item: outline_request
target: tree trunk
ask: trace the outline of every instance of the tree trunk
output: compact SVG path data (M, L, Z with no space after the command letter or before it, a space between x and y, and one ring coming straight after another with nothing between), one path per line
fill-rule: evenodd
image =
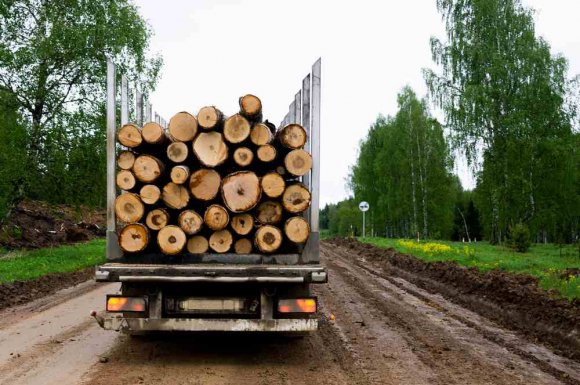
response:
M209 169L199 169L192 174L190 180L189 187L192 194L195 198L204 201L209 201L214 199L217 195L220 189L221 179L220 175L215 170Z
M248 166L252 163L254 156L253 152L248 148L246 147L241 147L237 149L236 149L233 156L235 163L241 167L244 167Z
M209 247L209 243L206 237L200 235L196 235L189 239L187 243L187 249L189 253L194 254L202 254L207 252Z
M302 149L298 149L290 152L286 155L284 162L285 167L287 171L291 174L295 176L302 176L309 172L312 168L312 156L306 151Z
M122 151L118 156L117 160L117 164L120 169L124 170L128 170L132 169L133 166L135 161L135 155L130 151Z
M209 228L215 231L222 230L226 228L229 222L229 216L227 211L224 207L214 204L208 207L204 215L204 221Z
M162 253L168 255L174 255L180 253L184 249L187 239L186 235L180 227L174 225L170 225L165 227L160 230L157 236L157 242L159 246Z
M241 213L253 209L259 201L261 196L261 191L258 178L254 172L248 171L241 171L229 175L224 178L222 184L222 197L227 208L234 213Z
M145 204L152 205L156 204L161 198L161 191L158 186L151 184L147 184L142 187L140 191L140 195L141 199Z
M286 188L283 194L282 199L282 203L284 207L288 212L293 213L299 213L305 211L310 205L311 199L311 195L308 189L304 185L300 183L296 183Z
M204 221L200 215L196 212L192 210L186 210L181 212L178 218L178 223L181 229L188 235L193 235L199 232L203 225Z
M128 191L132 189L136 186L136 181L135 177L131 171L127 170L122 170L117 173L116 180L116 184L119 189L123 190Z
M160 230L168 225L170 220L169 215L166 210L158 208L151 211L147 214L146 219L146 224L149 229L156 231Z
M120 232L118 241L119 247L125 252L130 253L134 253L143 251L147 246L149 242L149 232L147 228L142 224L138 223L134 223L126 225Z
M262 123L258 123L253 126L251 130L250 137L251 142L258 146L262 146L271 143L273 139L272 133L270 129L267 125Z
M200 127L206 130L213 130L218 129L222 125L224 117L223 113L214 106L208 106L201 108L197 116L197 120Z
M210 132L203 132L199 134L193 143L193 151L202 164L208 167L215 167L223 164L228 157L228 147L224 141L221 133L212 131Z
M170 175L171 181L176 184L184 184L189 178L190 174L189 167L182 165L177 165L172 168Z
M272 253L279 249L282 243L283 238L282 233L278 228L270 225L260 226L256 232L255 237L255 245L261 252L266 253Z
M231 221L231 226L233 230L236 234L244 236L249 234L253 229L254 225L254 221L253 217L249 214L240 214L234 216Z
M158 159L150 155L140 155L135 161L133 168L133 172L136 178L140 181L146 183L151 183L158 179L164 170L164 166L162 162Z
M262 203L257 207L256 212L256 219L262 224L275 224L279 223L282 219L283 209L282 205L278 202L272 201L267 201Z
M290 149L295 149L302 148L306 144L307 138L307 134L305 130L301 125L297 124L289 124L280 130L277 135L278 139L283 146Z
M269 172L263 176L260 180L260 185L263 192L267 197L274 198L279 198L283 193L285 189L286 185L285 181L279 173L275 172Z
M136 126L132 124L126 124L118 130L117 136L118 142L124 146L130 148L135 148L141 145L143 141L143 138L141 133L141 129Z
M169 145L166 152L168 159L175 163L180 163L185 162L189 154L188 146L182 142L174 142Z
M261 146L260 146L257 151L257 156L259 160L265 163L267 163L271 162L275 160L277 155L277 152L275 147L269 144Z
M122 222L127 223L138 222L144 216L145 208L139 196L133 193L125 193L117 196L115 203L115 213L118 220Z
M235 242L234 247L236 254L249 254L252 252L252 248L253 248L251 240L250 240L246 238L240 238Z
M303 217L298 216L289 218L285 223L284 232L287 238L291 241L298 244L302 244L306 242L310 234L310 227L307 221Z
M187 190L184 186L180 185L171 182L164 186L162 194L162 198L165 203L169 208L178 209L182 209L188 205L189 199L189 194Z
M218 253L224 253L230 250L233 242L233 238L231 232L228 230L220 230L222 231L217 231L213 233L210 237L209 242L209 247L213 250Z
M178 141L185 142L193 140L197 132L197 121L195 117L187 112L179 112L171 118L169 123L168 130L171 137L174 141Z
M249 122L240 114L237 114L230 117L225 121L223 129L223 133L225 140L229 142L234 144L242 142L248 138L250 134L251 126Z
M247 94L239 99L240 113L241 114L253 122L261 122L262 118L262 104L260 99L256 95Z
M161 145L167 142L168 139L163 128L158 123L154 122L148 122L142 127L141 133L143 140L147 143L154 145Z

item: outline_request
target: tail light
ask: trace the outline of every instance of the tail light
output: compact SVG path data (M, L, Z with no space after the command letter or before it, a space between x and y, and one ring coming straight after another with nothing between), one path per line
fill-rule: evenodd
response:
M107 301L106 308L107 312L145 312L147 303L145 297L128 297L109 295L111 296L107 296Z
M279 313L303 313L312 314L317 312L317 303L316 298L296 298L294 299L279 299L277 309Z

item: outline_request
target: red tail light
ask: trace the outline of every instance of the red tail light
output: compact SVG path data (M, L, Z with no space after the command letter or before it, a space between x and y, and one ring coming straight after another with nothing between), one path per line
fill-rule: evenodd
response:
M146 299L143 297L132 297L112 296L108 296L107 301L106 310L109 312L145 312L146 308Z
M307 313L309 314L316 313L317 309L317 303L315 298L298 298L294 299L280 299L278 302L278 313Z

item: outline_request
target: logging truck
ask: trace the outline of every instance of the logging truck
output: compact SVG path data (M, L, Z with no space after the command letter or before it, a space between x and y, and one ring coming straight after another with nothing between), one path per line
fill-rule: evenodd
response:
M310 285L327 283L327 273L319 258L319 208L321 64L320 58L304 79L282 122L277 126L264 119L261 99L248 93L239 98L240 110L228 116L214 106L203 106L196 112L178 112L167 122L152 111L151 105L137 91L133 123L129 121L129 95L127 78L121 76L120 117L117 121L117 81L115 64L108 62L107 86L107 262L96 268L95 279L99 282L120 282L119 292L105 296L105 311L93 311L92 315L103 328L130 334L142 334L155 331L232 331L302 333L318 329L318 304Z

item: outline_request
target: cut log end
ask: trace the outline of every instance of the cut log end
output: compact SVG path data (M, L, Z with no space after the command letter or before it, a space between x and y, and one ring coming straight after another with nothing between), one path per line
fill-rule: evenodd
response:
M266 253L272 253L276 251L280 248L283 239L282 232L277 228L273 226L268 225L260 227L256 232L255 237L255 242L256 246L261 252Z
M199 235L197 235L190 238L187 243L187 249L189 253L194 254L202 254L207 252L209 248L209 243L206 237Z
M189 179L190 173L189 169L187 166L179 165L173 167L170 173L170 177L172 182L176 184L183 184Z
M262 123L258 123L252 127L250 135L250 139L254 144L258 146L262 146L268 144L272 141L273 137L272 133L268 126Z
M224 253L230 250L233 242L233 237L230 231L226 230L220 230L222 231L217 231L213 233L210 237L209 242L209 247L213 250L218 253Z
M250 123L240 114L237 114L230 117L226 120L224 124L223 133L225 140L231 143L240 143L247 139L250 135L251 127Z
M297 149L289 152L286 156L284 162L285 167L287 171L291 174L295 176L302 176L308 173L312 168L312 156L306 151L302 149Z
M305 129L301 125L297 124L289 124L283 128L279 131L278 136L280 143L284 146L291 149L296 149L304 147L306 143L307 139L307 135Z
M261 191L258 178L254 172L246 171L241 171L229 175L224 178L222 184L222 195L224 202L230 211L237 213L248 211L255 207L259 201L261 196Z
M276 198L280 197L283 193L285 189L286 185L284 178L280 174L276 172L271 172L266 174L261 178L260 182L263 193L267 196L271 198Z
M131 193L125 193L117 196L115 203L115 213L118 220L125 223L138 222L143 216L145 212L144 206L139 196L135 194Z
M140 191L140 196L142 201L146 204L151 205L155 204L160 200L161 196L161 191L158 186L150 184L143 186Z
M188 155L188 147L185 143L181 142L175 142L170 144L167 148L167 155L168 159L175 163L182 163L187 159Z
M199 126L205 129L209 130L217 128L223 120L223 114L216 107L212 106L207 106L200 109L198 114L197 119Z
M226 228L229 222L229 216L227 210L223 207L215 204L208 207L205 213L204 217L204 221L209 228L216 231Z
M268 144L266 145L260 146L257 151L257 156L260 161L267 163L271 162L275 160L277 155L277 152L274 146Z
M287 220L284 227L284 231L287 238L291 241L295 243L300 244L306 243L310 234L310 227L307 221L302 217L292 217Z
M252 251L253 246L251 240L250 240L246 238L241 238L236 241L234 245L234 249L236 254L250 254Z
M149 212L146 217L146 224L149 229L156 231L160 230L168 225L170 220L169 215L166 210L160 209L154 209Z
M182 230L188 235L193 235L199 232L203 225L203 220L201 216L196 212L192 210L186 210L181 212L178 218L178 223Z
M149 232L147 228L142 224L138 223L134 223L126 225L120 232L118 241L119 246L124 252L131 253L135 253L143 251L147 246L149 242Z
M215 167L221 165L228 157L228 147L224 141L221 133L215 132L202 132L197 137L193 143L193 151L200 162L207 167Z
M148 155L142 155L137 158L133 166L133 172L136 178L140 181L145 183L149 183L153 182L158 179L163 172L164 166L162 162L158 159L152 156Z
M124 170L128 170L132 169L133 166L135 161L135 155L130 151L122 151L118 156L117 160L117 164L120 169Z
M142 137L145 142L151 144L160 144L166 141L165 132L162 126L155 122L147 122L143 127L141 131Z
M143 140L142 134L140 129L136 126L132 124L125 124L118 130L117 137L118 142L124 146L130 148L135 148L142 144Z
M116 184L119 189L123 190L128 191L132 189L136 186L136 179L134 175L131 171L127 170L122 170L117 173L116 180Z
M254 225L254 221L253 217L249 214L240 214L234 216L231 221L231 226L234 232L239 235L248 235L253 229Z
M185 207L188 203L190 198L189 193L185 187L171 182L164 186L162 194L162 198L165 203L167 207L175 209L181 209Z
M186 236L184 232L179 226L170 225L165 227L160 230L157 236L157 241L160 248L161 252L167 255L174 255L180 253L184 248L187 241Z
M168 130L170 135L175 141L179 141L184 142L193 140L197 132L197 128L198 124L196 118L192 115L186 112L179 112L171 118L169 123Z
M248 94L240 98L239 103L241 112L246 115L250 117L256 116L260 114L262 110L262 104L260 99L256 95Z
M278 223L282 220L283 208L281 204L277 202L273 201L267 201L262 203L257 207L256 212L256 219L262 224L274 224Z
M194 197L200 200L207 201L214 199L217 195L220 189L221 179L219 173L214 170L208 169L199 169L192 174L190 178L189 187L191 192Z
M288 212L293 213L299 213L305 211L310 205L311 199L311 195L308 189L304 185L297 183L286 188L283 195L282 199L282 203L284 207Z
M236 164L242 167L244 167L248 166L252 163L254 155L252 151L248 148L246 147L242 147L237 149L236 149L234 153L233 158Z

